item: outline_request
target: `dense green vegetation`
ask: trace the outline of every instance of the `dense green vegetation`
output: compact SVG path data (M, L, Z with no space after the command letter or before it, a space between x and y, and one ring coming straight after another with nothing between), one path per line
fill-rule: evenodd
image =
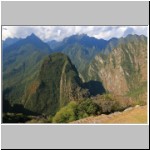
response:
M44 57L50 54L51 50L46 43L42 42L39 38L34 35L32 35L24 39L20 40L14 44L11 45L3 49L3 95L5 100L9 100L12 103L21 103L23 97L22 97L25 91L27 86L33 81L39 71L39 69Z
M146 98L147 82L143 76L146 59L146 37L134 35L130 35L125 38L118 39L114 38L108 41L91 38L85 35L76 35L66 38L61 42L52 41L53 50L50 49L48 45L33 34L24 39L11 39L3 48L3 123L67 123L90 116L93 116L103 114L109 114L117 111L121 111L131 106L146 104ZM114 89L121 86L117 84L113 87L116 82L118 76L126 79L121 81L127 82L127 87L130 91L120 96L109 91L106 87L106 82L109 82L110 89ZM123 72L124 76L123 77L115 74L118 70ZM92 73L88 70L92 68ZM114 51L115 48L120 51ZM101 56L96 59L95 56ZM115 77L110 79L111 75ZM141 60L141 55L144 60ZM120 92L123 89L119 88ZM103 78L100 77L102 73ZM119 55L115 54L118 52Z
M61 52L65 54L70 58L72 62L76 67L81 75L83 75L83 78L86 73L84 73L85 71L85 69L92 60L96 55L97 54L101 52L105 49L107 45L110 41L108 41L101 39L97 39L93 37L90 37L85 34L80 34L82 35L73 35L64 39L63 41L59 42L53 41L48 43L53 50L54 51Z
M55 115L36 115L38 116L32 115L33 116L29 115L20 113L4 113L3 120L4 122L11 123L18 123L16 122L25 123L67 123L84 118L91 116L96 116L102 114L108 114L112 113L116 111L122 111L127 108L139 104L136 102L131 101L128 99L123 99L123 97L120 99L114 95L113 95L109 93L105 93L107 94L99 95L90 99L85 99L78 101L72 101L70 102L65 106L61 108L57 111Z
M90 99L84 99L86 100L82 100L78 102L71 102L66 106L59 110L54 117L53 120L54 123L66 123L70 122L86 117L93 115L99 115L101 110L100 110L99 106Z
M53 122L56 123L67 123L73 121L77 119L76 112L77 106L76 102L70 102L68 105L60 109L56 114L53 119Z
M101 110L100 110L99 106L90 99L84 99L86 100L78 101L80 102L74 101L69 102L66 106L62 107L54 116L47 115L37 116L26 115L21 113L4 113L3 118L3 122L6 123L25 123L68 123L79 119L93 115L99 115Z
M51 56L46 57L42 64L39 74L36 80L35 79L28 88L27 91L26 95L24 97L24 107L34 112L37 112L41 114L49 114L54 115L57 111L59 109L64 106L71 100L82 98L82 93L83 93L85 97L86 91L81 89L81 81L78 75L78 73L76 69L67 56L61 53L58 53L54 54L49 55ZM76 95L76 91L77 91L80 90L79 92L81 93L77 94ZM78 95L80 94L81 96Z
M109 114L114 112L117 111L121 111L128 107L129 107L130 104L125 104L121 103L123 102L123 100L119 100L113 95L109 93L107 93L99 96L95 99L94 100L95 103L99 105L101 109L101 113L105 114Z
M93 115L97 115L100 114L101 111L99 106L90 99L86 99L88 100L84 100L80 101L77 107L77 118L79 119Z

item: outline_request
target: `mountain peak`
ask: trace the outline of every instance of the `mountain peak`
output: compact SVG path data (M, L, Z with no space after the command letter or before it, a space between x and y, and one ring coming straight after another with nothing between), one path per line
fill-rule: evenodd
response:
M7 37L5 40L5 41L14 39L18 39L16 37L12 38L13 37Z
M83 37L88 37L88 35L84 33L80 34L77 34L75 35L82 38Z
M36 48L36 49L45 53L49 53L51 52L51 48L49 47L47 43L43 42L40 38L33 33L32 34L27 36L26 38L20 39L15 42L13 42L14 40L12 41L13 43L9 46L6 47L4 44L3 48L5 46L8 50L12 50L21 48L22 46L25 47L25 45L29 45L30 43L30 46Z
M88 38L90 37L86 34L84 33L80 34L76 34L71 36L77 40L82 40L84 38Z
M30 36L37 37L33 32Z
M38 75L38 79L35 79L28 88L30 90L36 83L35 92L29 92L26 94L28 95L25 99L25 108L30 110L34 110L34 112L38 112L40 114L44 113L45 114L54 114L60 108L64 106L72 100L77 100L81 98L86 94L88 97L88 90L83 89L81 84L82 84L81 80L78 75L78 73L75 67L71 62L71 61L67 55L60 53L55 53L48 56L44 59L40 70ZM74 93L78 93L78 96L77 94L75 95ZM80 89L80 93L79 95L79 91ZM34 102L34 105L30 105L33 104Z
M34 39L39 39L39 37L33 33L31 35L27 36L27 38Z
M20 39L15 37L14 38L10 37L7 37L3 42L3 48L5 48L11 45L12 45L18 41L22 39Z

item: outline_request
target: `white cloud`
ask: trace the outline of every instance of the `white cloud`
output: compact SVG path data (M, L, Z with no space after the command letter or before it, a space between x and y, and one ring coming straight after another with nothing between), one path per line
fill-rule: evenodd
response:
M136 34L140 35L142 34L147 35L147 26L3 26L2 29L2 38L3 40L7 38L8 37L13 37L24 38L32 33L36 34L38 36L43 40L45 41L52 40L61 40L66 37L70 36L74 34L83 34L83 33L93 37L98 38L109 39L113 37L118 37L118 38L123 36L123 37L129 34Z

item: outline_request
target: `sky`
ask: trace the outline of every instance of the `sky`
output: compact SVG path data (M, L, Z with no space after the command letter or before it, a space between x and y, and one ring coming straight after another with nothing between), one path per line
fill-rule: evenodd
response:
M108 40L113 37L114 37L118 38L127 36L129 34L135 34L142 35L142 34L147 36L147 26L2 26L2 39L4 40L9 37L13 38L15 37L20 38L24 38L28 36L33 33L43 40L44 41L48 41L55 40L60 41L64 39L66 37L68 37L75 34L86 34L91 37L95 37L95 38Z

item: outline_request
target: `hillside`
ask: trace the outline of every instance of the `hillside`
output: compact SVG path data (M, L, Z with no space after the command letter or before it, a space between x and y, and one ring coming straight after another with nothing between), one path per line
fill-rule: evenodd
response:
M9 46L14 44L15 43L21 39L16 38L12 38L8 37L9 38L5 39L6 40L2 42L2 45L3 49Z
M134 106L136 107L132 107L128 108L122 112L117 112L107 115L103 114L95 117L89 117L72 122L70 123L75 124L106 124L104 123L109 124L138 124L147 123L147 106Z
M44 119L44 122L53 122L64 123L83 118L93 115L108 114L118 111L122 111L129 107L133 107L140 104L142 106L147 104L147 37L143 35L128 35L127 37L113 38L109 40L97 39L84 34L71 36L63 39L62 41L58 42L54 40L50 42L45 42L35 35L31 34L25 38L15 39L6 39L5 44L8 45L3 47L3 109L5 121L12 122L16 119L17 123L18 118L26 116L28 121ZM123 113L123 118L130 117L126 114ZM118 116L120 122L122 122L121 117ZM134 115L134 112L128 115ZM107 115L101 115L106 117L106 122ZM112 119L114 117L107 117ZM143 122L141 119L139 122Z
M142 88L144 85L146 88L147 74L147 39L145 36L129 35L125 38L121 38L117 47L112 50L108 55L100 54L96 55L94 59L90 64L87 70L87 72L86 76L88 76L88 80L94 80L101 81L103 84L106 90L113 93L117 95L123 95L130 91L135 91L140 87Z
M54 53L56 54L52 54L45 58L41 66L41 68L37 78L28 86L26 91L24 95L23 102L24 107L29 110L35 112L42 114L54 114L58 111L57 110L64 106L69 102L74 100L78 100L88 96L88 90L82 88L82 82L79 77L77 71L75 67L67 56L61 53Z
M102 39L97 39L93 37L89 37L89 36L85 34L81 34L79 35L73 35L65 38L61 41L60 42L54 41L49 41L48 43L51 48L53 48L53 51L56 52L61 52L65 54L70 58L72 62L76 67L78 71L82 76L86 67L94 57L106 47L109 41Z
M22 96L28 85L35 77L39 69L42 62L43 58L51 53L51 50L47 44L45 43L35 35L31 33L31 35L25 38L26 39L21 39L13 44L3 49L3 99L5 100L9 100L12 104L17 103L21 103L22 99Z

